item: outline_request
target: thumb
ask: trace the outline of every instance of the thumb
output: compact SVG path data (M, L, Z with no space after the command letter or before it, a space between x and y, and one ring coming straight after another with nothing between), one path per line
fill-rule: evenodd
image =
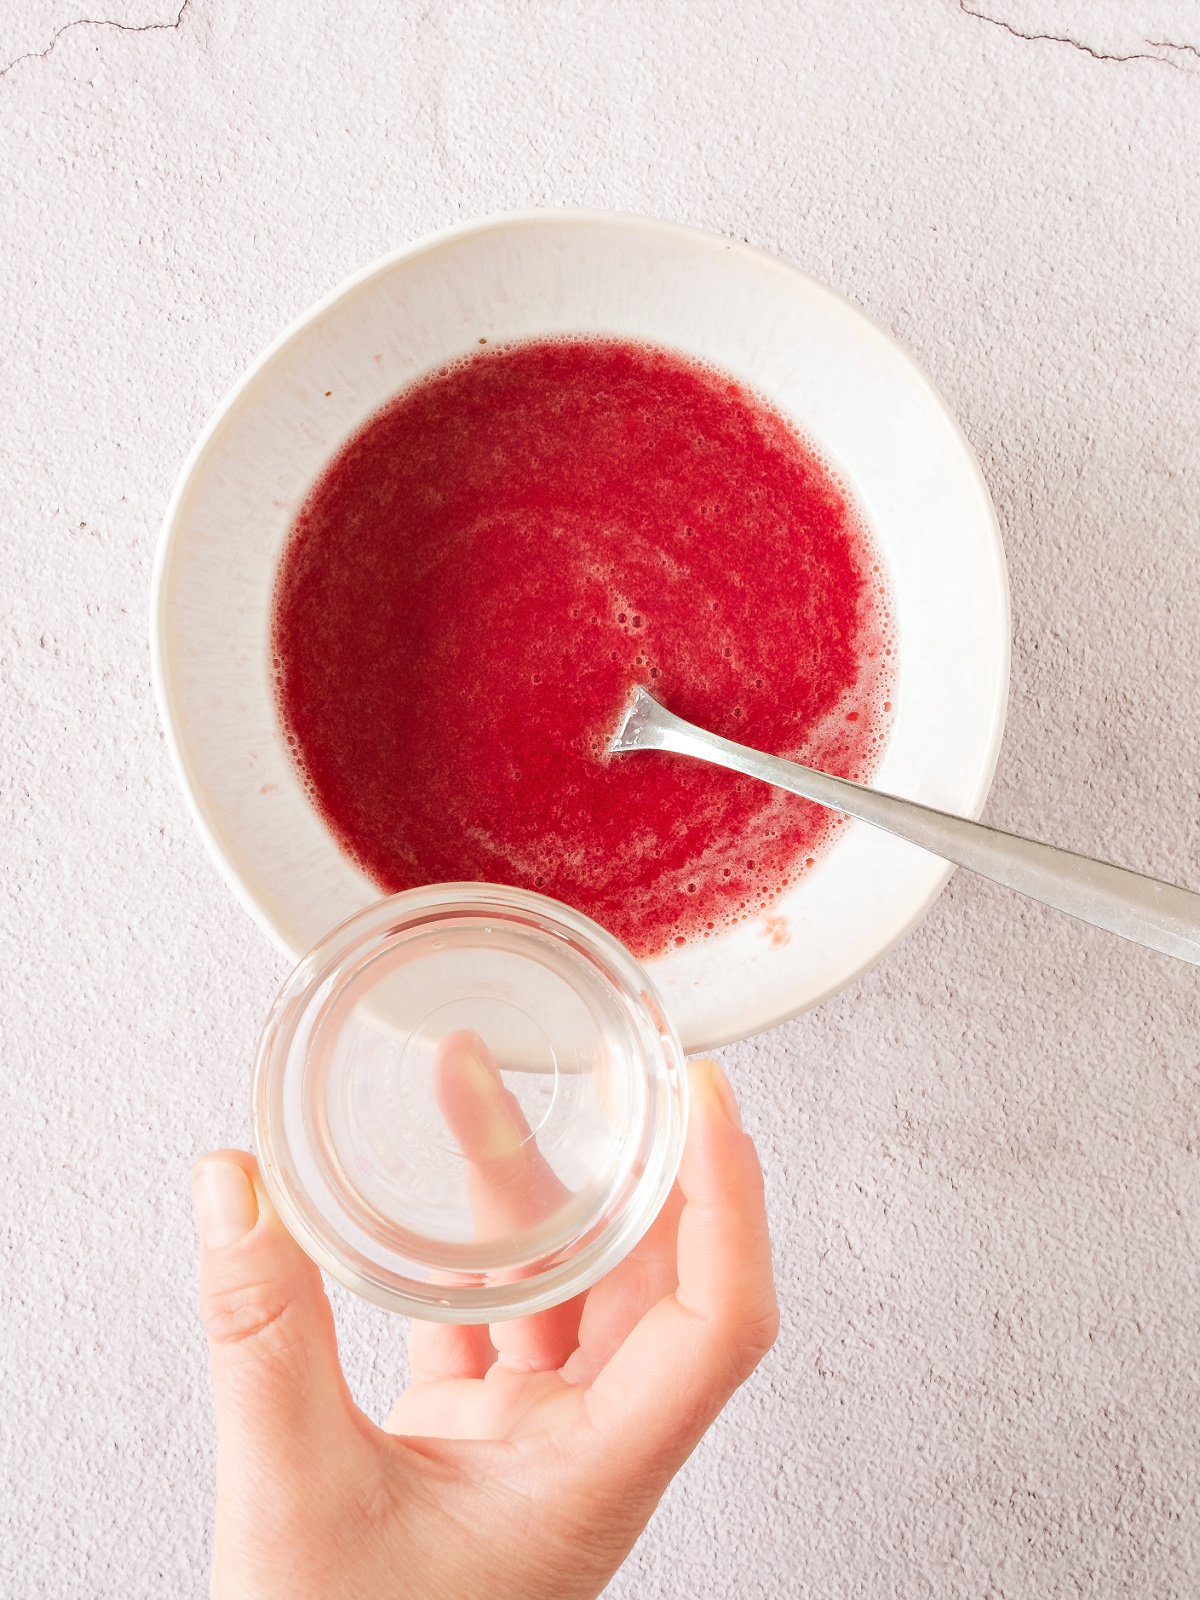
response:
M191 1183L200 1239L200 1310L208 1336L217 1420L219 1459L245 1462L255 1471L329 1446L331 1427L346 1423L351 1404L341 1372L331 1309L317 1267L285 1230L266 1193L254 1158L243 1151L225 1150L203 1157L193 1169Z

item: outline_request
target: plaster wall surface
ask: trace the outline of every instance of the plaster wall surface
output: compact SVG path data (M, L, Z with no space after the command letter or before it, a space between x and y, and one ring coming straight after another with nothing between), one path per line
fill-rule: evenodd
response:
M827 280L895 333L940 385L978 453L1002 522L1012 580L1014 655L1009 721L987 818L1200 888L1200 7L1182 0L898 0L876 7L831 0L443 0L308 0L100 0L86 23L70 0L10 0L0 16L0 831L3 983L0 1010L0 1592L15 1600L205 1594L214 1443L185 1179L199 1152L248 1140L248 1071L257 1030L285 970L206 859L173 778L151 698L146 616L156 532L180 462L215 402L280 328L353 269L420 232L510 206L584 204L663 215L749 240ZM783 1318L779 1343L674 1483L610 1595L916 1597L1183 1596L1200 1592L1200 972L1109 938L959 874L920 928L854 988L814 1012L722 1054L765 1164ZM337 1291L333 1297L352 1391L379 1418L405 1378L406 1325Z

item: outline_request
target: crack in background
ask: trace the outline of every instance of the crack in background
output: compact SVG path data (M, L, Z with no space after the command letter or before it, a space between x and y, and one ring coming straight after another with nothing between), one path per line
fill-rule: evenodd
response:
M31 59L44 60L50 56L62 36L70 30L81 27L111 28L123 32L138 33L150 31L173 31L178 29L191 4L191 0L183 0L178 13L173 21L144 24L140 25L123 23L107 19L77 19L59 27L44 50L27 52L15 58L0 68L0 77L4 77L22 63Z
M1113 62L1150 61L1165 65L1174 70L1186 70L1181 64L1164 57L1144 52L1125 54L1113 54L1098 50L1080 40L1067 36L1037 33L1033 34L1024 33L1003 19L991 16L968 5L965 0L957 0L959 9L963 14L997 27L1015 38L1028 42L1050 42L1068 45L1099 61ZM1200 48L1189 44L1166 41L1146 40L1145 43L1153 49L1163 49L1187 52L1200 58Z
M1166 41L1147 40L1147 44L1157 48L1186 52L1200 59L1200 48L1191 44Z

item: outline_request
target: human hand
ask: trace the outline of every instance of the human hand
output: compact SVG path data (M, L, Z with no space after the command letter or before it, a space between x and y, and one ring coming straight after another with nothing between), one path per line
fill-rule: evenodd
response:
M411 1383L381 1430L354 1405L339 1365L332 1313L316 1266L281 1226L250 1155L227 1150L202 1158L192 1175L201 1242L201 1308L209 1339L219 1438L212 1600L467 1600L593 1600L629 1552L669 1482L722 1407L773 1342L778 1322L759 1164L726 1080L714 1062L691 1063L689 1125L678 1182L659 1218L633 1252L585 1295L552 1310L484 1328L413 1322L410 1344Z

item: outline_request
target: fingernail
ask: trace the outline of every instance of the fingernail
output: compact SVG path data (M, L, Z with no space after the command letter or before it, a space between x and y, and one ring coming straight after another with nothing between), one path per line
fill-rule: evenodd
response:
M710 1061L708 1065L710 1074L711 1083L727 1119L735 1129L742 1132L742 1122L737 1101L729 1081L720 1066L714 1061Z
M258 1217L257 1197L251 1179L240 1165L229 1160L210 1159L201 1162L192 1171L191 1188L201 1241L206 1250L222 1249L238 1241L254 1227Z

